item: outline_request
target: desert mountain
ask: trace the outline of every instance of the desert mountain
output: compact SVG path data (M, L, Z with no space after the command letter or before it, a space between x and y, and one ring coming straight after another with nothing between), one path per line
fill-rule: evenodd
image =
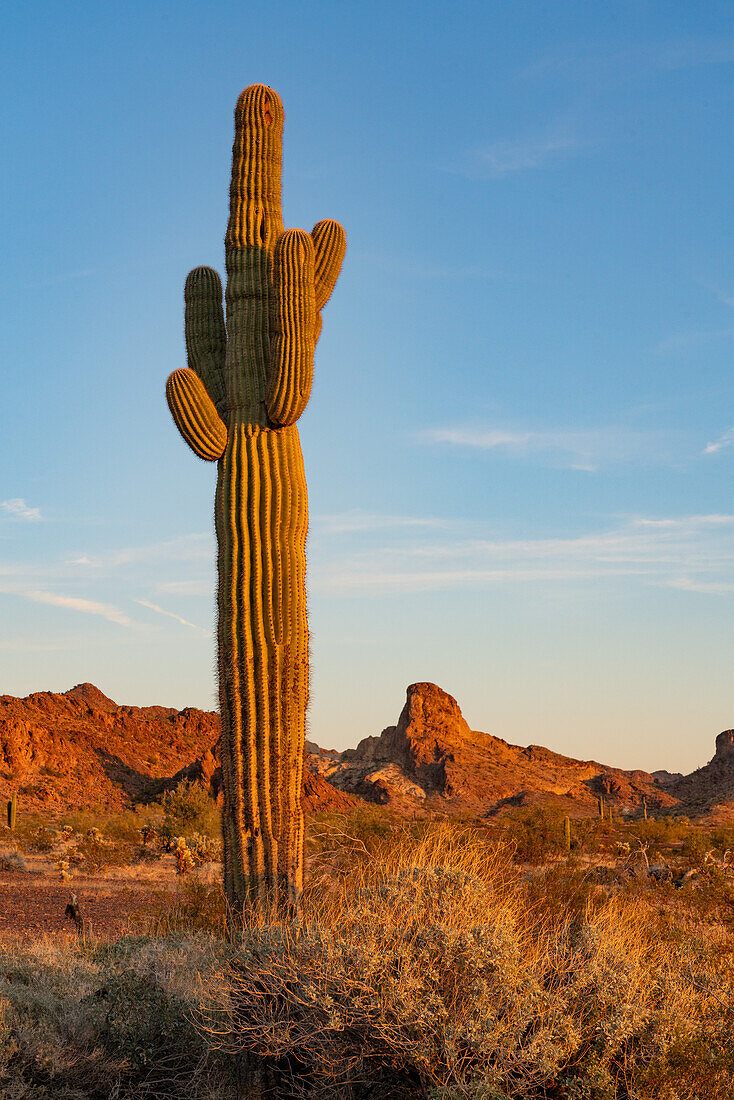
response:
M554 805L573 817L594 815L599 795L618 811L641 812L643 799L652 813L680 812L717 819L734 813L734 730L720 734L712 762L689 776L621 770L593 761L579 761L536 745L519 747L490 734L470 730L455 699L432 683L411 684L397 724L341 753L307 742L304 773L306 811L344 810L365 800L408 814L453 813L488 815L523 806ZM219 715L191 708L119 706L92 684L81 684L62 694L39 692L23 698L0 696L0 800L19 790L26 808L60 810L96 806L110 810L150 799L185 778L196 779L220 793Z
M218 757L220 722L218 714L189 708L119 706L93 685L85 682L62 694L41 691L22 698L0 695L0 801L19 790L23 806L28 809L71 810L94 806L110 811L151 799L186 777L196 779L218 791L220 771ZM356 801L307 769L303 780L306 811L347 808Z
M320 764L321 773L340 788L398 808L423 806L426 811L490 814L512 807L555 803L571 816L589 816L595 812L599 795L619 810L640 811L644 798L650 808L663 809L674 806L678 800L645 771L626 771L590 761L581 761L557 754L541 746L518 747L490 734L470 730L455 699L432 683L416 683L407 688L407 700L396 725L387 727L378 737L367 737L355 748Z
M706 765L687 776L673 777L667 788L688 810L689 816L714 821L734 820L734 729L721 732L716 739L716 750L713 759Z

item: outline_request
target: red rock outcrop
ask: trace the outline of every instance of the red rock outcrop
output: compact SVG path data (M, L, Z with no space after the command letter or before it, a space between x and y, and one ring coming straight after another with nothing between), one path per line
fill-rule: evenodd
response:
M121 809L136 801L150 799L184 779L196 780L209 788L216 797L222 784L218 749L221 723L217 714L188 707L178 712L175 708L119 706L92 684L81 684L62 694L39 692L23 698L0 696L0 802L19 792L23 809L60 811L97 807L106 812ZM304 803L307 813L348 809L360 800L335 788L309 767L307 754L304 781Z
M672 782L668 788L686 808L689 816L712 822L734 822L734 730L725 730L717 736L715 755L709 763L687 776L683 776Z
M650 813L679 812L709 820L734 819L734 730L718 735L714 760L689 776L617 769L592 761L579 761L536 745L521 747L469 728L455 699L433 683L411 684L397 724L342 753L307 743L304 772L304 802L307 812L344 811L366 799L401 813L494 814L518 806L554 805L573 817L594 815L599 795L620 811L640 812L644 798ZM19 789L25 808L61 810L96 806L111 811L154 796L184 779L200 781L218 796L222 784L218 748L220 725L217 714L189 708L119 706L91 684L80 684L63 694L40 692L24 698L0 696L0 802Z
M406 702L396 726L387 727L379 737L367 737L356 749L343 752L341 762L329 770L331 782L369 797L377 775L382 780L378 795L372 799L401 809L412 800L414 807L449 812L493 813L512 806L557 803L571 816L590 816L600 794L618 808L633 811L641 807L643 797L651 809L674 806L677 799L659 786L648 772L616 769L591 761L580 761L557 754L541 746L518 747L490 734L470 730L455 699L433 683L419 683L408 686ZM387 765L397 765L404 781L391 790ZM419 786L420 796L407 790L405 780Z

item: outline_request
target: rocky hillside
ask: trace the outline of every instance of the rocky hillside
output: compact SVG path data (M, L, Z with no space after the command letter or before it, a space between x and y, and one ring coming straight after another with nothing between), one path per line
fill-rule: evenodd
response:
M554 805L570 816L585 817L595 813L599 795L618 811L641 812L643 799L652 813L682 812L712 820L734 817L734 730L720 734L712 762L689 776L616 769L593 761L578 761L537 745L521 747L469 728L455 699L434 684L420 683L408 687L406 703L396 725L340 754L307 742L304 788L306 811L343 810L366 800L406 814L452 813L490 815L525 806ZM197 779L220 794L219 716L192 708L119 706L91 684L82 684L61 695L43 691L23 698L0 696L0 801L19 789L26 808L62 810L95 806L109 811L154 797L183 778Z
M408 687L406 703L396 725L387 727L378 737L367 737L354 749L318 763L322 774L340 788L395 808L458 813L494 814L513 807L555 803L571 816L586 817L595 812L599 795L621 811L639 811L645 798L650 809L661 811L677 805L678 799L645 771L625 771L591 761L578 761L539 746L518 747L492 735L470 730L455 699L434 684L420 683Z
M81 684L62 694L41 691L22 698L0 696L0 801L4 802L14 791L19 791L25 809L72 810L94 807L110 812L154 797L184 778L198 779L217 793L221 784L218 751L220 722L218 714L189 708L119 706L92 684ZM357 801L307 769L303 780L306 810L345 809Z
M713 759L706 765L687 776L672 776L667 788L687 809L690 816L714 822L734 821L734 730L728 730L719 734L716 740L716 750Z

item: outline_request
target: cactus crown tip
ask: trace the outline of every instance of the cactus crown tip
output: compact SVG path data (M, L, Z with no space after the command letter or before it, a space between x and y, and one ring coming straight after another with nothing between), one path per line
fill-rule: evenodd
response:
M275 90L264 84L252 84L243 90L239 95L235 109L235 118L239 120L245 117L250 125L254 122L260 122L269 129L282 129L284 117L284 110L282 101Z

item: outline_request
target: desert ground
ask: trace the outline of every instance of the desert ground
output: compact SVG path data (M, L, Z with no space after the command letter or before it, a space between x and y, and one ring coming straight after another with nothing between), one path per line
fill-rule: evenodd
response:
M434 685L411 685L398 723L343 754L308 744L303 797L307 808L306 885L300 926L240 913L228 925L222 879L216 715L119 706L87 684L62 695L44 694L0 701L3 793L16 794L16 820L0 827L0 1095L19 1100L47 1098L242 1096L242 1045L272 1066L284 1095L359 1097L621 1100L725 1100L734 1079L734 826L731 820L731 731L718 735L711 763L689 777L626 771L559 756L540 746L522 748L467 728L456 701ZM180 727L199 732L187 743Z

